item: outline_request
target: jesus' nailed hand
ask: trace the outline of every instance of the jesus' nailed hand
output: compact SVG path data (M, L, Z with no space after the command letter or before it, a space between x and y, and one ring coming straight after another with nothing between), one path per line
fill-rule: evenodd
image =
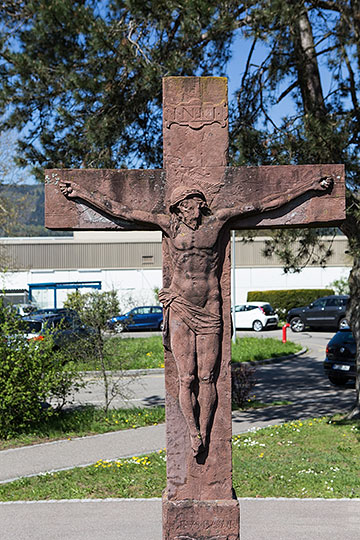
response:
M159 292L159 298L164 306L164 345L171 351L177 367L179 384L179 403L189 431L190 441L194 456L198 456L207 450L210 438L210 429L217 398L216 381L222 334L221 296L219 279L220 249L220 232L229 220L278 208L308 192L330 192L333 186L333 178L326 177L312 180L297 188L290 186L288 190L268 195L254 204L236 203L230 208L212 210L201 188L180 186L170 193L170 203L163 213L152 213L136 208L130 208L118 201L110 199L96 191L91 193L76 183L67 181L60 184L61 192L68 198L87 203L109 218L118 218L157 225L163 232L168 245L172 264L171 286Z

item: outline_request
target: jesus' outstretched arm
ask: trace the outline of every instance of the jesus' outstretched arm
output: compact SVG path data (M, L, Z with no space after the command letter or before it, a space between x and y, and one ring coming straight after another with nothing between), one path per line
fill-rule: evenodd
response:
M281 192L275 192L251 204L242 203L241 205L235 205L231 208L226 208L221 210L216 213L219 220L226 220L238 216L243 216L247 214L253 214L278 208L306 193L311 191L318 192L328 192L332 189L334 181L332 177L324 177L319 179L311 180L302 184L298 187L290 186L289 189Z
M168 221L168 219L166 215L152 213L139 209L131 208L124 204L109 198L96 191L89 191L78 184L74 181L67 181L59 184L60 189L64 196L70 199L79 199L89 204L94 208L104 213L108 216L114 218L118 218L133 222L134 221L157 224L160 228L166 228Z

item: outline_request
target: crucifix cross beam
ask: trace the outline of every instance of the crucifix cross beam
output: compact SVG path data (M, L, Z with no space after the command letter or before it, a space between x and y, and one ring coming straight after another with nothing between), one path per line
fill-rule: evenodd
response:
M227 167L228 135L227 79L214 77L170 77L163 80L163 142L164 166L162 170L46 170L46 226L51 229L86 230L128 230L155 229L163 231L163 288L159 295L164 307L164 330L167 430L167 485L163 501L163 540L206 538L203 533L206 522L208 537L236 540L239 534L238 509L232 487L231 442L231 350L229 229L325 226L335 225L345 218L344 169L342 165L307 165L291 166Z

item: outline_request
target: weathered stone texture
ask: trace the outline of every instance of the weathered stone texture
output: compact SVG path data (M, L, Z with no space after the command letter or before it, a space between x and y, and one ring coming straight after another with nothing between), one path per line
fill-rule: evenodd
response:
M168 501L164 495L163 500L163 529L164 531L163 540L239 540L239 505L237 500L226 500L198 501L194 500L180 501Z

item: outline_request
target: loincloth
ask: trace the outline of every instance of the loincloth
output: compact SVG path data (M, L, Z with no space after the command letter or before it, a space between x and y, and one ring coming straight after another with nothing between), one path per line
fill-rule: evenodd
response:
M196 335L205 334L220 334L222 327L222 320L220 314L214 314L199 306L192 303L170 289L166 289L159 290L159 299L164 308L164 319L163 342L166 349L170 350L169 314L170 310L180 318Z

